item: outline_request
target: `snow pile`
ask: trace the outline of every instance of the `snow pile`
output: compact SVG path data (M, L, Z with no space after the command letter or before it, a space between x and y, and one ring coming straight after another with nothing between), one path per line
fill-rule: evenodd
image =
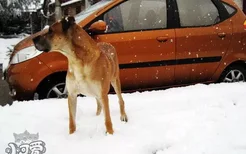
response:
M86 97L78 99L77 124L77 131L72 135L68 135L68 112L66 99L59 100L55 99L38 101L20 102L15 102L12 106L0 107L0 153L3 153L7 147L9 142L14 142L13 133L22 133L26 130L33 134L39 133L39 139L46 143L46 154L66 154L70 153L83 154L173 154L246 154L246 100L245 96L246 88L246 83L234 83L232 84L218 84L204 85L200 84L192 86L158 91L128 94L123 94L126 104L126 109L129 119L129 123L124 123L120 122L120 115L116 95L110 95L111 116L115 133L114 135L105 135L105 130L102 113L99 117L95 116L96 110L96 102L94 98Z
M0 64L3 64L3 68L6 68L8 64L9 60L9 55L10 57L9 53L10 55L9 51L13 49L13 48L17 43L23 39L24 38L18 38L8 39L4 39L0 38L0 48L1 46L0 51Z

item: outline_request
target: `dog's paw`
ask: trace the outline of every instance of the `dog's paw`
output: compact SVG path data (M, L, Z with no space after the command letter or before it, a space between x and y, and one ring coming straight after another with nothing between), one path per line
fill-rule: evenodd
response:
M69 134L73 134L76 130L76 127L71 127L69 130Z
M120 121L127 122L128 122L128 118L126 114L125 115L121 115L120 119L122 120Z
M111 134L109 135L113 135L114 131L112 130L108 130L105 132L106 135Z

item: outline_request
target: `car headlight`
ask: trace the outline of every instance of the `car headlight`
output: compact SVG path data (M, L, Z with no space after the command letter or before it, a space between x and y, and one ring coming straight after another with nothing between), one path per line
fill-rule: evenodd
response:
M26 48L25 48L16 53L13 57L10 62L10 64L15 64L23 62L35 57L41 54L42 52L36 49L35 46L31 46Z

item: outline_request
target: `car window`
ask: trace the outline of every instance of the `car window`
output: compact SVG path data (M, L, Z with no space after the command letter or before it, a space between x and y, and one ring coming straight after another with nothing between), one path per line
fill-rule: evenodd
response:
M166 1L162 0L128 0L115 7L104 14L103 18L106 23L107 23L108 27L107 31L108 33L113 32L124 32L131 31L148 30L166 28L167 26Z
M215 24L219 22L220 20L219 14L218 10L211 0L177 0L178 10L179 10L180 22L181 27L191 27L206 26Z
M234 1L238 6L242 11L243 9L243 0L234 0Z
M111 0L103 0L89 7L83 11L76 15L75 16L76 23L79 23L80 22L93 13L99 9L107 5L113 1Z
M223 4L228 12L230 16L231 15L234 14L236 11L236 9L229 5L225 3L223 3Z

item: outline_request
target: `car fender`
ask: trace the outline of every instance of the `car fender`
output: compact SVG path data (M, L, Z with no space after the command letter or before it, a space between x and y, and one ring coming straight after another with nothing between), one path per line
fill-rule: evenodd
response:
M38 59L44 63L51 71L53 73L58 72L62 72L67 71L68 67L68 62L66 57L61 54L57 52L47 52L49 53L44 53L39 56Z
M226 68L234 63L245 63L246 61L246 51L236 52L229 51L231 52L227 52L227 53L223 58L220 63L217 69L212 78L213 81L218 81L218 80L220 77L222 73Z

